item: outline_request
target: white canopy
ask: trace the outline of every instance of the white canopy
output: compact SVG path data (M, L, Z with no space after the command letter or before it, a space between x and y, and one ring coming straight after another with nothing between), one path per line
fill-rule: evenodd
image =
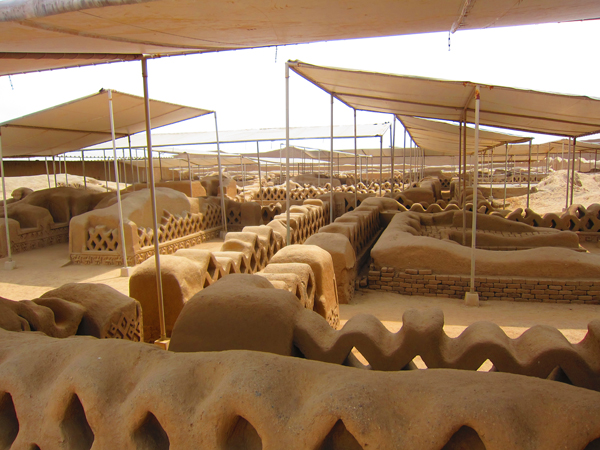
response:
M286 132L285 128L265 128L253 130L226 130L218 132L220 144L229 143L262 142L267 141L285 141ZM153 148L215 144L215 131L209 132L199 132L152 134ZM295 140L320 139L330 138L330 126L315 126L313 127L290 127L290 139ZM372 137L382 137L389 129L391 124L385 123L383 124L369 124L357 126L357 137L361 138ZM355 133L352 125L339 125L334 127L334 138L353 138ZM147 145L144 136L136 136L131 139L132 148L142 148ZM115 144L119 148L129 147L126 139L118 139ZM88 149L112 149L112 146L96 145Z
M111 141L111 131L107 90L102 90L98 93L15 119L0 124L2 136L3 157L28 156L50 156L81 149L94 144ZM119 137L127 136L145 130L144 98L112 90L115 127L115 134ZM155 128L211 113L212 111L154 100L150 100L151 121Z
M452 81L333 68L312 65L297 61L289 61L290 68L297 73L350 107L356 109L452 121L466 120L472 122L474 118L475 101L474 96L475 86L480 85L481 92L480 124L489 126L538 133L574 137L584 136L600 132L600 100L589 97L550 93L461 81Z
M448 155L455 155L459 153L460 131L460 127L453 124L405 116L397 116L412 138L415 143L429 154ZM529 141L532 138L494 132L483 130L479 130L479 152L489 150L508 143L521 143ZM473 154L475 149L474 142L475 129L466 126L467 141L466 145L468 154Z
M0 53L4 53L0 75L110 61L139 58L143 54L163 55L258 47L343 39L496 27L599 18L600 4L597 0L440 0L416 1L380 0L297 0L286 2L269 0L211 1L185 0L158 0L150 1L128 0L5 0L0 3Z

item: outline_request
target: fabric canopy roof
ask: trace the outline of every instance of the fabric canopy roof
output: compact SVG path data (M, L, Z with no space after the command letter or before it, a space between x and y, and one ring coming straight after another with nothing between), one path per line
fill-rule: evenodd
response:
M455 155L459 153L460 127L453 124L405 116L397 116L412 138L415 143L430 154L434 153L436 154ZM491 149L507 143L520 143L529 141L531 138L493 132L484 130L479 130L479 147L478 151L483 151ZM467 153L471 154L475 151L474 140L475 130L467 126L466 131L467 138L466 141Z
M2 136L3 157L30 156L50 156L81 149L96 144L111 140L111 127L109 117L108 90L103 90L95 94L12 120L0 124ZM116 137L122 137L145 130L144 98L112 90L115 129ZM153 127L159 127L211 113L212 111L173 104L150 99L151 122Z
M474 94L476 83L459 81L450 81L427 78L358 71L310 65L299 61L289 61L292 70L354 109L453 121L460 121L466 111L468 122L474 122ZM481 88L480 124L489 126L530 132L563 136L578 137L600 132L600 100L588 97L549 93L505 87L479 84Z
M296 0L289 2L266 0L241 0L236 2L184 0L5 0L0 3L0 51L11 62L1 64L0 75L125 59L144 54L164 55L303 43L330 40L507 26L599 18L600 4L597 0L439 0L418 1L378 0Z
M250 142L281 141L285 140L286 128L266 128L254 130L231 130L219 131L219 143L241 143ZM164 147L216 144L216 138L215 131L207 132L152 134L152 142L153 148ZM331 131L329 126L317 126L313 127L290 127L290 140L330 138ZM361 138L368 137L380 137L388 131L390 124L357 125L357 137ZM347 138L354 137L354 130L352 125L339 125L334 127L334 138ZM144 136L136 136L131 139L132 148L143 148L147 145ZM129 147L126 139L121 139L117 141L117 148ZM107 145L96 145L88 149L108 149Z
M154 163L154 168L162 167L163 168L177 169L182 168L187 170L187 155L181 153L176 156L167 158L164 157L160 159L155 158ZM218 165L218 155L215 153L208 153L204 154L189 154L190 164L193 166L210 167ZM227 165L256 164L255 160L244 156L221 153L221 165ZM146 167L147 161L138 159L131 161L125 160L125 162L141 168Z

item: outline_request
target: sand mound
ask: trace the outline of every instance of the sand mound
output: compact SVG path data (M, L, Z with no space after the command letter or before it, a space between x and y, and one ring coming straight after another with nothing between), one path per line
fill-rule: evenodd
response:
M14 190L22 187L26 187L36 191L55 187L54 182L54 176L50 174L50 187L47 175L36 175L34 176L6 177L5 182L6 186L7 198L11 198L11 194ZM96 192L106 192L105 182L97 180L93 178L87 177L86 181L88 190L92 190ZM68 187L79 188L84 188L84 180L82 176L72 175L68 174ZM57 174L57 187L67 187L66 178L64 174ZM112 182L108 182L108 190L112 191L116 189L116 183ZM120 188L124 188L123 183Z
M565 207L567 195L566 191L567 179L567 170L560 170L552 173L538 184L536 188L536 192L532 192L530 196L530 208L538 214L543 214L552 212L556 213L560 213ZM600 174L596 173L581 173L575 172L575 185L573 203L588 206L593 203L600 203ZM527 201L526 195L507 199L508 204L507 209L525 208Z

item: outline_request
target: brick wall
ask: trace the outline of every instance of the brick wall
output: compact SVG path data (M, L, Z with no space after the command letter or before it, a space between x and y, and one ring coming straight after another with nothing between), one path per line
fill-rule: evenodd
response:
M531 302L600 304L600 281L588 280L566 280L494 277L475 277L475 288L481 300L525 301ZM469 289L470 277L458 275L434 275L431 270L415 269L407 269L403 272L396 272L394 267L384 267L377 269L372 264L367 277L367 287L372 290L388 291L408 295L417 295L456 298L462 298Z

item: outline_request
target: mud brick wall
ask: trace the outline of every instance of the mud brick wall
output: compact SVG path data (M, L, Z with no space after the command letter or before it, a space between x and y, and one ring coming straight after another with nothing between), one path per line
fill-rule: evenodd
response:
M495 277L475 277L475 288L482 300L527 301L531 302L600 304L600 281L517 278ZM407 269L403 272L396 272L394 267L383 267L379 269L371 266L367 279L367 287L372 290L389 291L407 295L418 295L457 298L462 298L469 289L470 277L458 275L434 275L431 270L417 269Z

